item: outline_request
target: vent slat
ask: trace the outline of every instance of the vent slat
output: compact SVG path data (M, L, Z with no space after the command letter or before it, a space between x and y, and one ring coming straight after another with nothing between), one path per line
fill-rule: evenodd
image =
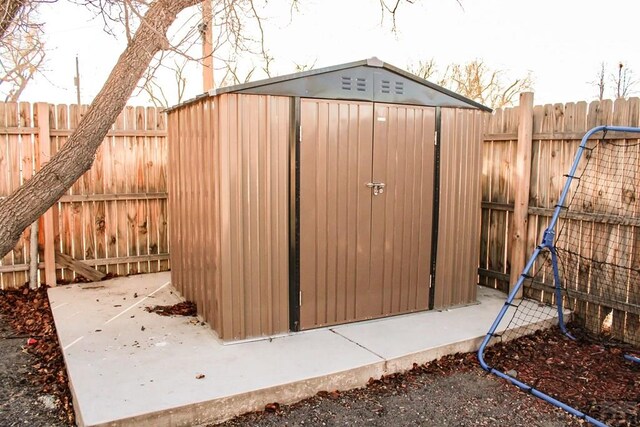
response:
M351 77L347 76L342 76L341 79L341 86L342 90L352 91L352 81Z

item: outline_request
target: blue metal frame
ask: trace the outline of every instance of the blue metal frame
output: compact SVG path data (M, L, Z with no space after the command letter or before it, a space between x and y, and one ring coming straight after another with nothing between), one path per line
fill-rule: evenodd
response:
M571 185L589 138L597 132L619 132L640 133L640 128L617 126L599 126L591 129L584 135L575 157L548 228L544 231L541 244L537 246L527 263L500 311L485 337L477 353L479 362L483 369L497 376L506 380L524 390L598 427L607 427L607 425L556 399L507 374L489 366L484 359L484 352L491 338L495 336L495 332L522 286L536 259L544 249L549 250L551 254L555 286L555 291L559 325L562 332L570 338L574 339L567 330L564 322L561 286L557 263L557 254L554 246L555 230L558 221ZM640 363L640 358L626 354L625 359Z

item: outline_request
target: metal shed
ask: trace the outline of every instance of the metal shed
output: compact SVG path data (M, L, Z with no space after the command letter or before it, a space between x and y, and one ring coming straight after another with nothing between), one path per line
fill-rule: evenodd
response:
M199 312L223 340L233 340L464 304L475 302L479 248L482 114L486 107L374 58L215 90L169 109L169 201L172 283L187 299L196 302Z

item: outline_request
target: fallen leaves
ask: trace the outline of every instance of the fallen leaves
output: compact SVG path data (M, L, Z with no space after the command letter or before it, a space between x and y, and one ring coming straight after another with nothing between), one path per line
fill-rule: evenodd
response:
M197 309L195 303L187 301L186 301L171 305L163 306L157 305L153 307L145 307L146 312L155 313L159 315L166 316L178 315L181 316L197 316Z
M274 413L280 410L280 404L276 402L273 403L270 403L266 405L265 406L265 411L267 412Z
M60 403L59 408L61 417L71 424L75 424L75 418L65 365L58 342L54 323L49 304L46 287L42 287L37 290L30 290L26 285L14 291L0 291L0 310L17 335L23 335L29 337L26 341L25 349L35 357L35 364L31 367L35 373L35 382L40 388L43 393L56 395Z

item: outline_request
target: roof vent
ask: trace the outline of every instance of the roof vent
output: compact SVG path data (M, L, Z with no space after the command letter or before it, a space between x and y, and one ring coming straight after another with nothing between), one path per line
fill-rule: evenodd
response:
M352 84L351 77L347 76L342 76L341 79L341 86L343 90L351 91L352 89Z
M391 89L391 84L389 80L381 80L381 92L387 94L389 94Z
M361 91L362 92L366 91L366 80L367 79L358 77L357 79L356 77L356 87L357 91Z
M401 81L396 81L395 84L395 94L396 94L400 95L404 93L404 83Z

